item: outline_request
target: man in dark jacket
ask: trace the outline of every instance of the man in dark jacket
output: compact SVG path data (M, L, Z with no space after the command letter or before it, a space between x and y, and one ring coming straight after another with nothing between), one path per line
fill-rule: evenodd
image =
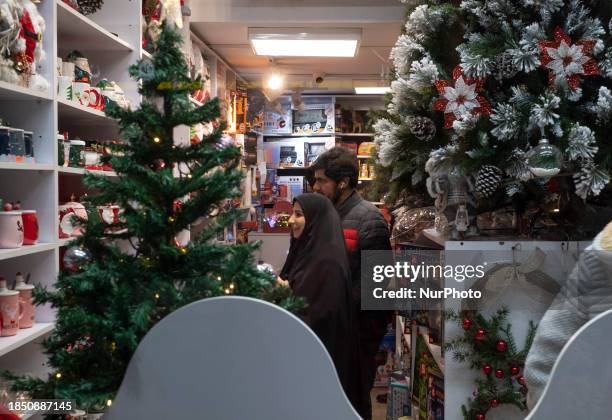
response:
M358 165L356 155L346 148L335 147L319 156L311 168L313 190L326 196L333 202L341 218L345 242L349 258L354 299L358 312L356 325L359 343L359 372L357 396L351 399L356 409L364 419L369 420L372 416L370 394L373 385L377 367L375 360L379 345L385 333L389 314L383 311L360 311L361 289L360 285L361 251L372 250L391 250L390 237L388 225L381 212L371 203L363 199L356 190L358 179Z

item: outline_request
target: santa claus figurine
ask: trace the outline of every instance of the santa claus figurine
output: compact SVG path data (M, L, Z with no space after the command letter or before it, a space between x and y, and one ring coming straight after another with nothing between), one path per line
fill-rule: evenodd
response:
M42 35L45 29L45 21L35 5L31 0L21 0L23 8L21 13L20 20L21 28L18 41L13 56L16 70L22 75L23 80L23 84L33 89L41 91L47 91L49 87L48 81L43 77L37 73L37 68L41 65L45 58L45 54L42 47Z

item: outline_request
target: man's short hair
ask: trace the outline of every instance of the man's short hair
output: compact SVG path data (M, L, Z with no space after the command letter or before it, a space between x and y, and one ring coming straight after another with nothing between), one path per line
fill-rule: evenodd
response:
M311 167L310 167L313 174L317 170L323 170L326 176L337 183L347 177L349 178L349 186L354 189L357 185L358 179L358 164L356 155L347 148L337 146L318 156L318 157Z

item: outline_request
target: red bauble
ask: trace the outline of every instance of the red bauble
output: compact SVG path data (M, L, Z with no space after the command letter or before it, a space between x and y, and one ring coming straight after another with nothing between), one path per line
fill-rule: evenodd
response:
M464 330L468 330L471 326L472 325L472 321L470 319L466 318L464 318L462 322L462 325Z
M488 375L492 373L493 369L493 367L489 364L485 364L483 367L483 369L484 373Z
M482 413L476 415L476 420L485 420L485 415Z
M504 371L501 369L496 369L495 372L495 376L498 378L503 378L504 376Z
M486 336L486 331L482 328L478 328L475 335L475 340L480 341L481 341L485 340Z
M503 340L498 340L496 343L496 350L500 352L505 352L507 349L507 342Z
M525 377L522 375L518 377L517 380L519 384L524 386L525 384Z
M8 202L3 205L3 210L6 211L12 211L13 209L13 204Z
M510 372L512 376L517 375L520 371L519 367L515 366L513 366L510 368Z
M498 406L499 405L499 401L496 399L492 399L490 405L494 408Z

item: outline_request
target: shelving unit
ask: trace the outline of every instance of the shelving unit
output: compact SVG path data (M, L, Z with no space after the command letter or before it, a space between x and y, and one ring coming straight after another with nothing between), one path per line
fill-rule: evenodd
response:
M17 335L9 337L1 337L0 344L0 357L24 345L29 343L53 330L54 326L54 323L50 322L48 323L36 323L31 328L25 329L20 329Z
M30 283L52 288L59 271L60 249L72 239L58 239L58 211L61 198L68 196L73 191L65 189L82 183L82 176L89 171L82 168L57 167L57 150L56 133L61 130L87 140L111 140L117 138L117 122L107 116L101 111L59 98L56 92L56 57L65 58L72 50L77 50L86 56L93 67L99 71L99 78L117 81L134 107L139 104L138 82L129 78L128 67L140 58L149 54L141 50L141 0L106 0L101 10L90 16L83 16L60 0L41 1L37 6L47 23L42 42L46 60L37 71L50 82L49 91L41 92L0 81L0 117L9 121L13 126L33 131L36 163L0 162L0 198L6 201L21 201L23 209L35 209L38 215L40 243L15 249L0 249L0 275L6 277L10 285L17 271L32 275ZM55 312L49 305L36 307L36 324L30 329L21 329L14 337L0 337L0 369L43 376L47 373L46 358L42 353L40 343L54 328ZM92 173L111 177L116 176L115 172L91 171Z

